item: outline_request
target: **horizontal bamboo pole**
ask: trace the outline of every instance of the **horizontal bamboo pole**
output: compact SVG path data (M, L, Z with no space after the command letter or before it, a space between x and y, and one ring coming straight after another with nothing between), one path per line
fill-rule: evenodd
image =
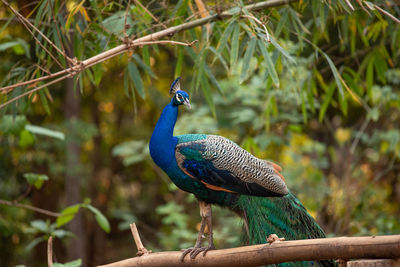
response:
M98 267L125 267L144 266L148 267L157 266L201 266L205 267L214 266L257 266L268 264L296 261L311 261L329 259L347 259L368 258L372 259L393 258L400 258L400 235L390 235L386 236L358 237L344 237L302 240L275 242L271 244L265 244L218 250L209 251L204 258L200 253L193 261L187 256L182 263L180 259L182 252L177 251L153 253L139 257L136 257L104 265Z

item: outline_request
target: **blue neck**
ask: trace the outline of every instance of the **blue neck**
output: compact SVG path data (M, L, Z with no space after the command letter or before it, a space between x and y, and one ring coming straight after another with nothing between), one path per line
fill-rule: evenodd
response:
M171 166L172 161L175 161L175 148L177 141L173 134L174 127L177 119L178 113L178 106L173 104L172 100L164 109L156 125L151 138L149 147L151 156L155 163L165 171Z

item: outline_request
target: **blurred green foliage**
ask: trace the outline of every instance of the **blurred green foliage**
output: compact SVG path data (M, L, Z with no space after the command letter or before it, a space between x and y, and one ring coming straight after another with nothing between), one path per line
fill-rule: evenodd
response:
M253 12L240 8L247 2L207 1L207 8L210 14L229 9L233 17L175 34L172 39L178 41L200 40L194 47L147 45L84 70L74 80L74 95L79 107L78 116L70 119L66 114L75 107L66 105L67 83L61 82L44 88L8 105L0 111L0 199L60 212L61 216L55 218L14 206L0 205L0 266L14 266L18 264L45 266L45 242L49 236L56 237L55 252L63 266L95 265L134 256L133 243L128 224L135 222L138 226L144 245L153 251L174 250L193 246L200 218L196 200L173 185L169 179L149 158L148 142L157 119L169 99L168 92L170 84L176 76L183 76L182 85L191 95L192 111L181 109L174 134L195 133L218 134L230 138L258 157L272 160L282 166L288 185L330 236L355 235L398 234L400 230L400 110L400 26L371 6L376 3L362 1L352 12L346 1L318 1L304 2ZM121 43L124 36L125 15L128 10L126 35L138 37L163 29L141 6L127 6L126 1L50 1L41 1L29 7L27 13L37 27L59 47L68 46L80 60L92 57ZM0 36L0 77L2 86L43 76L61 69L31 37L5 6L0 6L0 13L2 18ZM199 17L196 4L190 0L173 1L141 1L168 28ZM239 246L241 222L237 215L225 209L214 207L214 238L218 248ZM84 202L67 203L66 177L71 168L78 173L76 186ZM76 239L86 241L85 259L68 262L66 251ZM90 210L83 213L85 234L78 237L66 228L81 210ZM0 94L0 105L33 87L20 87ZM76 165L68 165L70 143L79 148ZM399 9L390 3L377 4L395 16L400 17ZM67 66L64 56L58 55L59 64ZM12 4L23 12L21 0ZM52 26L53 13L59 28Z

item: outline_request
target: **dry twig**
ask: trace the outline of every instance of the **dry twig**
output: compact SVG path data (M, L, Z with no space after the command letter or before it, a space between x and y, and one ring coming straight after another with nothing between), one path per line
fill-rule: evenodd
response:
M48 239L47 248L47 257L48 267L52 267L53 263L53 241L52 243L53 239L51 235Z
M0 204L17 207L23 208L34 211L40 213L50 216L54 217L58 217L62 214L54 212L53 212L39 208L29 205L11 201L0 199Z
M131 223L133 224L130 224L130 228L137 248L138 249L137 256L140 256L149 254L153 251L149 250L147 250L143 245L141 241L140 236L135 223Z

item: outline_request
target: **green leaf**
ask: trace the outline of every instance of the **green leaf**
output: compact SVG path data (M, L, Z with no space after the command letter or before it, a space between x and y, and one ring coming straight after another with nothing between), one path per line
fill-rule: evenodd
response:
M46 89L47 90L47 88L43 88L45 89L45 90L40 90L38 92L40 99L43 105L43 107L48 115L52 114L51 113L48 103L45 93L45 91Z
M183 62L184 54L184 50L182 46L178 46L178 55L177 62L175 68L175 73L174 77L178 77L181 76Z
M369 61L368 62L366 73L366 80L367 94L370 100L371 98L372 100L372 88L374 81L373 69L373 65L374 57L371 57Z
M329 88L328 92L325 94L322 106L321 107L319 115L319 121L321 122L324 117L326 110L328 107L331 101L333 94L335 90L335 86L331 85Z
M80 267L82 264L82 260L80 259L78 259L76 260L62 264L63 263L53 263L52 267Z
M145 64L139 56L140 55L134 54L132 55L134 56L132 56L142 69L147 73L154 78L158 78L157 77L154 73L149 66L150 65Z
M89 204L89 205L86 206L90 211L94 213L95 217L96 220L99 225L105 232L109 233L110 231L110 225L107 219L101 212L101 211Z
M63 229L57 229L51 232L52 237L53 236L61 239L62 238L68 236L75 236L72 233Z
M202 72L202 74L200 78L201 88L208 104L214 117L216 117L216 111L215 107L211 93L210 87L207 79L204 74L204 72Z
M130 74L128 74L126 69L124 73L123 86L125 95L129 98L130 97L129 94L129 77L128 75Z
M62 211L60 216L59 217L58 216L56 221L57 227L60 227L71 221L75 216L79 210L82 206L82 204L74 204L76 205L72 205L66 208Z
M275 40L275 39L270 36L270 41L279 52L292 62L295 63L296 63L296 60L287 53L286 50L281 47ZM265 38L267 37L265 35L261 35Z
M250 60L251 60L254 52L255 47L257 40L258 39L254 37L252 38L251 38L244 56L241 74L240 77L240 83L243 83L246 79L248 77Z
M38 237L34 239L30 242L29 243L27 246L26 244L25 251L29 251L33 249L36 246L43 241L44 241L43 237Z
M27 122L26 117L21 115L18 115L14 117L13 115L4 115L0 120L0 131L6 134L10 134L17 135L23 130Z
M273 82L276 86L279 86L279 79L275 69L275 67L269 54L266 47L264 42L262 40L258 40L258 45L262 53L264 58L264 62L266 63L268 73L269 73Z
M239 50L239 43L240 27L239 23L235 22L233 33L231 41L230 59L230 63L231 69L235 66L237 61Z
M225 47L229 37L231 34L235 25L236 24L237 24L236 20L232 20L228 25L223 33L219 42L216 50L218 54L222 54L221 53Z
M226 71L228 72L229 70L228 66L225 60L222 55L223 54L218 53L215 49L214 47L210 46L208 46L207 49L214 53L214 54L220 61L223 65Z
M114 13L115 14L111 16L102 21L103 27L107 29L107 31L116 34L120 34L122 33L125 26L125 10ZM134 23L131 17L132 16L127 16L126 20L127 24L128 24L132 26ZM126 32L129 36L133 31L134 27L129 28L131 29L126 30Z
M49 226L45 221L41 220L35 220L30 223L31 227L36 229L40 232L43 233L47 233L47 232L49 228Z
M142 49L142 55L144 62L147 66L150 66L150 61L149 50L149 46L144 46Z
M20 147L25 148L33 144L34 144L35 140L32 134L28 131L24 129L20 133L20 138L18 144Z
M40 126L32 125L25 125L25 129L32 133L46 136L51 137L62 140L65 140L65 136L62 132L56 131L46 128Z
M42 188L43 182L48 180L48 176L44 174L26 173L23 175L25 179L26 179L29 184L34 186L38 189Z
M15 54L19 55L23 55L24 53L29 59L30 57L30 51L29 44L24 40L20 38L17 38L16 41L12 41L0 44L0 51L4 51L10 48L12 48Z
M219 93L223 94L223 91L214 75L208 66L205 63L204 68L208 77L213 85L218 89Z
M128 64L128 70L129 76L135 87L137 92L142 99L146 98L145 97L144 87L143 84L139 71L136 66L131 60Z
M338 87L340 95L342 98L344 97L343 86L340 79L340 75L336 67L332 61L327 54L323 52L320 49L320 51L324 56L325 57L334 76L335 81Z

